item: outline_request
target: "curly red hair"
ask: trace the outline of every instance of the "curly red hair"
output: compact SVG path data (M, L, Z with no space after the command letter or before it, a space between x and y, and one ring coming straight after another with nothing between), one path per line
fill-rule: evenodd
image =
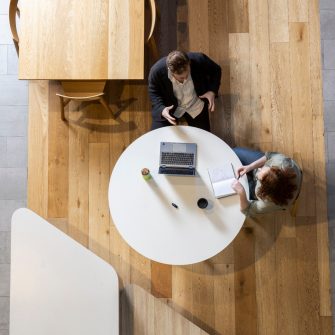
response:
M294 197L294 193L297 189L297 185L295 183L296 173L291 169L281 169L277 167L271 167L268 173L263 177L261 181L261 185L257 191L257 196L262 199L267 199L271 201L275 204L281 206L288 205L289 201Z

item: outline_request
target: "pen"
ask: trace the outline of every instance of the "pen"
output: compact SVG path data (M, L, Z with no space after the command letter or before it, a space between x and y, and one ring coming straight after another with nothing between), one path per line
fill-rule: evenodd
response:
M236 176L236 173L233 165L231 162L231 166L234 174L235 179L239 180L241 176L240 175Z
M176 208L178 208L178 207L175 203L171 203L172 206Z

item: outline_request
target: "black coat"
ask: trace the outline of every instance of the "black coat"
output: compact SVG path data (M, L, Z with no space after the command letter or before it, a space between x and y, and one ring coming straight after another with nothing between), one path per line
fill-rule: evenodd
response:
M173 92L173 86L171 81L168 77L168 71L166 63L166 56L155 63L152 67L149 74L149 94L152 104L152 118L157 121L165 120L161 115L164 108L173 105L175 107L169 112L173 114L178 104L177 100ZM217 97L221 79L221 67L204 54L200 53L187 53L190 60L190 70L195 90L198 96L200 96L209 91L213 91Z

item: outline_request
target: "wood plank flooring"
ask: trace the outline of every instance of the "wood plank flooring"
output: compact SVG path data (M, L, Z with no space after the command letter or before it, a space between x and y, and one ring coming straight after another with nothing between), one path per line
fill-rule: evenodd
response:
M146 81L110 81L106 87L111 108L120 116L115 120L97 104L70 104L68 110L69 123L61 122L59 101L54 96L60 88L57 82L30 82L28 184L28 207L47 219L114 266L123 284L134 283L163 300L207 332L214 335L291 334L331 334L332 322L328 244L327 199L326 195L320 48L320 36L318 0L238 0L178 0L173 7L159 0L161 24L156 33L160 52L165 53L177 43L179 47L206 53L222 66L223 73L219 97L216 102L216 110L211 116L213 132L230 144L283 152L288 155L299 154L303 165L304 179L297 216L292 218L288 212L260 216L256 221L248 219L233 243L218 255L204 262L189 266L175 266L163 265L146 259L130 248L120 236L109 215L107 196L109 177L119 156L130 143L150 129L151 117ZM153 63L147 49L146 66ZM167 26L167 16L173 24Z

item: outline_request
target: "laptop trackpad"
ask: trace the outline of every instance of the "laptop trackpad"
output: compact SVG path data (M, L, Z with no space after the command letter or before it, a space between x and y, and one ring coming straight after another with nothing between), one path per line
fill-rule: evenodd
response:
M173 152L175 152L186 153L187 151L187 145L184 143L173 143L173 147L172 148Z

